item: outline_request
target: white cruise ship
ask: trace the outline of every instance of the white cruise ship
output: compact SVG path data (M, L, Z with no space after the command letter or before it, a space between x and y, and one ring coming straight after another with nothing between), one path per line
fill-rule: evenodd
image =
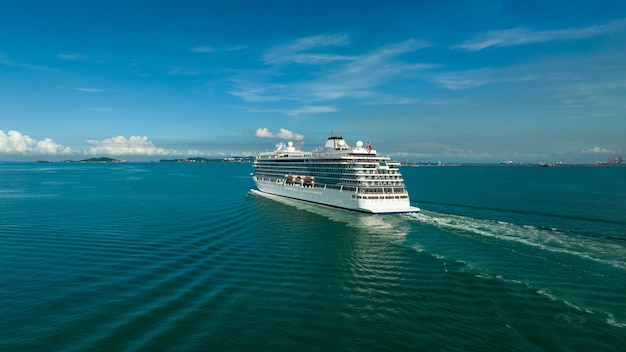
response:
M331 136L324 146L310 152L297 151L292 142L278 144L275 151L262 153L256 157L254 163L255 171L252 175L259 192L342 208L371 213L398 213L417 212L421 209L411 206L409 196L399 169L400 163L390 161L388 156L379 156L369 143L357 142L355 147L350 147L341 136Z

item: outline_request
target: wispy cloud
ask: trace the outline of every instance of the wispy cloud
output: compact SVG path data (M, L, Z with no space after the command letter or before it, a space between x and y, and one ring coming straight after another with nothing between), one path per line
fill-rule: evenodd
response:
M462 90L489 84L520 81L528 81L536 78L532 75L528 75L511 73L505 70L498 70L490 68L481 68L483 69L460 71L456 72L444 73L434 75L431 81L441 87L451 90Z
M233 80L236 88L228 92L249 102L259 103L266 102L287 101L308 104L312 101L327 101L345 98L360 99L376 96L378 87L395 80L415 78L419 72L436 67L436 65L420 63L406 62L400 57L429 45L428 43L411 40L385 45L363 54L350 55L336 54L331 49L337 46L343 46L351 43L346 35L333 34L302 38L283 46L271 49L263 57L264 63L272 65L272 75L254 77L247 72L240 78ZM297 81L278 83L266 82L273 77L288 77L292 74L298 77ZM297 68L290 64L300 64Z
M362 103L365 105L429 105L433 106L440 105L448 105L455 104L466 103L466 100L461 99L441 98L432 98L408 97L382 97L375 100L368 100Z
M29 64L26 63L16 62L9 59L5 56L0 54L0 65L4 65L7 66L20 68L33 70L50 71L55 71L57 70L49 67Z
M171 67L168 72L169 75L191 76L194 76L199 75L203 73L203 70L195 68L187 67Z
M103 89L95 88L88 88L80 87L76 87L71 89L73 89L73 90L90 93L101 93L105 91Z
M246 101L255 103L268 102L275 102L287 100L295 100L292 96L293 92L290 93L289 86L285 84L275 84L258 82L252 82L248 80L241 79L231 80L236 85L236 89L226 92L232 95L240 98Z
M84 60L88 57L86 55L79 53L73 53L71 54L57 54L57 56L56 56L58 59L76 61L80 60Z
M289 130L282 128L276 134L272 132L267 128L258 128L255 133L255 136L261 138L267 138L276 139L289 140L302 141L305 137L301 134L295 133Z
M234 45L236 46L229 47L224 50L227 51L235 51L244 50L248 48L248 46L244 45Z
M434 64L412 63L398 59L403 55L410 53L427 46L427 43L410 40L402 42L386 45L368 53L358 56L353 60L342 65L313 82L311 86L314 96L320 99L334 99L346 97L361 97L370 96L377 87L390 81L414 77L416 73L436 67Z
M116 112L117 110L116 108L110 107L93 107L87 109L91 111L102 112Z
M209 53L215 51L212 47L208 46L196 46L198 47L191 48L191 52L200 53Z
M0 154L11 154L34 155L66 155L74 153L72 149L58 144L48 137L40 140L34 139L17 131L12 130L6 133L0 129Z
M623 98L623 92L626 88L626 68L623 53L613 52L607 52L592 53L585 55L569 56L558 55L551 58L509 69L509 71L519 71L532 72L543 83L536 89L545 97L557 102L559 107L566 108L562 112L571 118L577 116L587 118L591 117L612 116L618 118L622 115L626 108L626 102Z
M331 106L305 106L291 109L257 109L253 108L245 110L249 112L264 113L278 113L287 115L292 116L296 116L308 114L315 114L336 112L340 110L336 108Z
M230 52L233 51L243 50L247 48L247 46L243 45L236 45L231 47L223 48L221 49L206 45L200 45L202 46L197 46L190 49L191 52L198 53L210 53L222 51Z
M320 49L330 47L344 46L350 43L348 36L344 34L325 34L301 38L292 43L272 48L263 56L263 62L270 64L287 64L291 63L315 65L323 64L336 61L352 60L352 57L321 52L313 49Z
M439 143L429 142L420 142L418 148L419 152L400 152L391 154L393 157L399 159L416 159L429 160L433 161L433 158L440 158L444 156L451 159L488 159L494 156L493 154L485 151L478 151L474 149L447 145Z
M454 48L472 51L482 50L491 47L506 47L545 42L556 41L564 41L582 39L596 36L621 29L626 26L626 19L619 19L600 25L593 25L588 27L538 31L522 27L513 28L501 30L494 30L479 34L472 38L458 45L454 46Z

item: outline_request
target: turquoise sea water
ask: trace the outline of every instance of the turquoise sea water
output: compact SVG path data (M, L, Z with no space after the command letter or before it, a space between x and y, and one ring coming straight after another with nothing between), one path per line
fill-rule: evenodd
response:
M520 167L426 167L402 169L414 205L424 209L420 214L369 215L250 194L252 165L248 163L169 164L161 163L93 164L1 163L0 176L0 351L216 350L383 351L421 350L436 351L617 351L626 344L626 168Z

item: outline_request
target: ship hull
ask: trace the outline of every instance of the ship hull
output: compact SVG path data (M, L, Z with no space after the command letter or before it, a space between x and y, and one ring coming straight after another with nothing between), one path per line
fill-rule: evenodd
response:
M410 213L419 212L420 208L412 207L408 199L365 199L359 198L355 192L328 188L316 187L309 187L298 184L287 184L280 182L267 181L255 178L256 187L260 192L324 205L344 209L369 213L383 214L396 213Z

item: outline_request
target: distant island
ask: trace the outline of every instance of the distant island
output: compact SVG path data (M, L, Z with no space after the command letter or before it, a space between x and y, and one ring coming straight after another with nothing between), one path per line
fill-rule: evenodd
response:
M252 162L254 159L254 157L238 157L216 158L212 158L195 157L191 158L163 159L158 162L169 163L196 163L219 162ZM117 159L106 157L96 157L92 158L78 160L64 160L60 162L67 163L126 163L127 161L123 159ZM50 163L50 160L37 160L37 162L42 163Z
M158 162L167 162L190 163L195 163L216 162L251 162L255 157L239 157L217 158L213 158L193 157L195 158L175 159L162 159Z
M65 160L61 162L66 162L70 163L75 162L80 162L101 163L125 163L126 161L127 160L120 159L116 159L105 157L101 157L97 158L92 158L80 160Z
M552 162L519 162L515 163L509 160L501 162L470 163L456 162L452 163L437 161L436 162L426 161L411 162L407 161L400 162L402 167L422 167L443 166L447 167L452 166L493 166L526 167L595 167L603 166L606 167L626 167L626 162L625 158L613 156L604 161L597 161L593 163L574 163ZM196 157L168 159L161 159L158 161L138 161L141 162L148 162L153 163L157 162L164 163L214 163L218 162L237 163L250 163L254 161L254 156L237 156L233 157L215 158ZM61 163L127 163L127 160L107 157L94 157L92 158L77 160L62 160ZM52 163L53 161L44 159L36 160L39 163Z

